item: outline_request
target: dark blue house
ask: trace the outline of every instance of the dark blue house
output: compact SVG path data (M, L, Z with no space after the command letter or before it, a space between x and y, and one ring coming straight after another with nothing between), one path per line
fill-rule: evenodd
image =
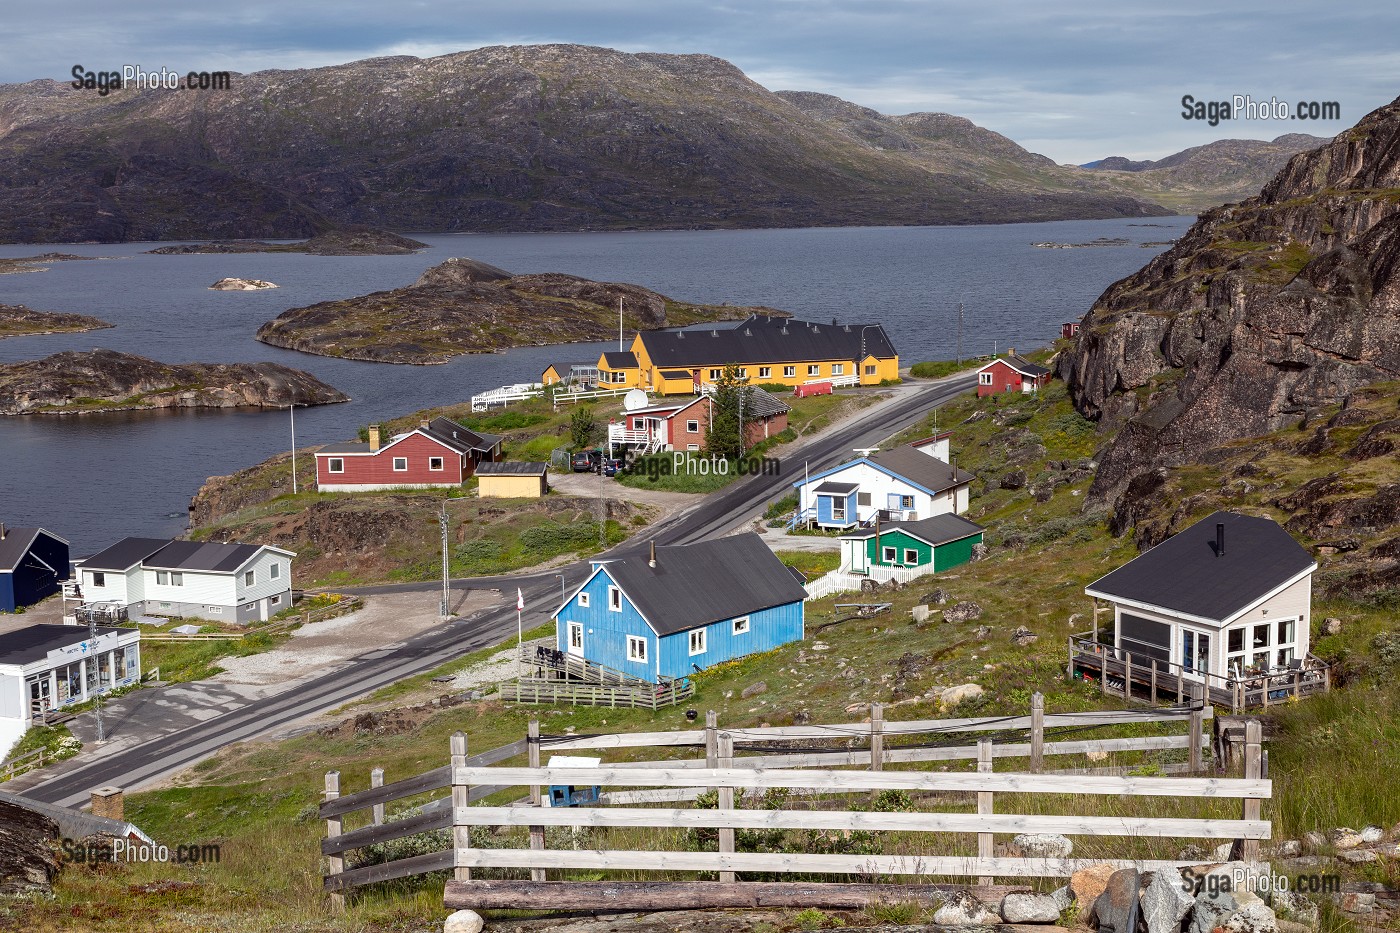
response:
M61 582L68 579L70 565L69 542L41 528L33 527L9 528L0 523L0 612L13 612L17 609L33 604L59 591Z
M716 664L803 639L805 589L799 575L783 564L757 534L747 533L689 545L653 547L650 552L615 560L596 562L590 578L570 596L557 613L558 650L654 683L666 678L678 679Z

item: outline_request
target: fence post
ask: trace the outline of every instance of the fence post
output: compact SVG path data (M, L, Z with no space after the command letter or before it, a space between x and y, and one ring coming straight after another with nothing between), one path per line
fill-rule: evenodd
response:
M1157 704L1157 689L1158 661L1154 656L1151 661L1150 690L1150 703L1154 708Z
M733 739L729 733L722 733L717 736L718 766L722 768L731 768L733 764ZM732 827L719 828L719 850L721 854L734 854L735 832ZM721 787L718 791L718 807L720 811L734 810L734 792L732 787ZM720 883L734 883L736 874L732 871L720 871L719 876Z
M1245 725L1245 779L1261 779L1263 775L1262 742L1262 730L1259 720L1251 719ZM1250 863L1258 862L1260 854L1260 844L1258 839L1245 839L1242 848L1242 857L1245 862ZM1262 801L1257 798L1245 798L1243 802L1243 820L1256 820L1260 818Z
M1073 636L1067 636L1068 650L1066 672L1066 678L1072 680L1074 676L1074 640Z
M870 709L870 750L871 756L870 771L882 771L884 755L883 716L883 703L873 702Z
M339 798L339 771L333 771L325 773L325 782L324 801L331 801ZM342 834L343 822L340 815L326 819L326 838L336 838ZM330 877L344 872L344 859L337 855L328 856L328 870ZM338 913L343 913L345 909L345 894L338 891L330 894L332 907Z
M470 826L458 824L456 819L457 811L469 806L469 786L457 782L457 770L466 767L468 744L467 735L459 730L450 736L450 760L452 785L453 831L454 865L460 851L470 847ZM461 881L471 880L470 867L457 866L453 869L455 879Z
M370 778L370 784L371 788L378 788L383 786L384 780L384 770L380 767L376 767L371 771ZM372 809L373 819L373 825L383 825L385 818L385 805L381 803L374 805Z
M1031 731L1031 744L1030 771L1037 774L1043 770L1044 740L1044 695L1038 691L1032 694L1030 709Z
M527 742L528 766L532 768L540 768L541 762L540 725L537 718L530 718L528 725ZM530 827L530 845L532 850L545 850L545 831L543 825ZM531 805L538 808L543 805L540 785L530 785ZM547 881L545 869L531 868L531 880L537 882Z
M1193 685L1191 692L1191 704L1189 732L1191 737L1189 752L1189 768L1192 773L1199 773L1202 768L1201 741L1203 731L1204 695L1206 689L1204 685Z
M1125 700L1125 707L1130 706L1131 698L1132 659L1131 652L1125 651L1125 661L1124 680L1123 697Z
M977 769L979 773L989 773L993 771L992 743L990 739L978 739L978 764ZM992 833L978 833L978 858L990 858L994 856L994 837ZM988 791L978 791L977 796L978 815L992 814L993 810L993 793ZM994 880L992 876L980 876L979 883L983 885L990 885Z

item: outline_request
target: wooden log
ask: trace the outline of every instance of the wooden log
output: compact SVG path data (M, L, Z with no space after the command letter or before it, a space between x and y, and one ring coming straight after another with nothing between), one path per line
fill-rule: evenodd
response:
M462 775L469 770L463 763L467 760L468 744L467 735L459 730L450 737L451 772L453 776L451 796L454 816L453 839L454 853L469 851L470 843L470 825L458 821L455 816L468 807L470 800L470 783L479 783L463 779ZM470 867L455 862L454 867L454 877L459 881L471 880ZM536 773L544 769L533 769Z
M1044 770L1044 696L1038 691L1032 694L1030 707L1031 731L1030 771L1036 774Z
M443 902L448 909L493 910L501 909L556 910L562 905L576 911L660 911L706 909L778 908L807 908L859 910L876 905L913 903L931 907L957 887L950 885L772 882L751 882L724 884L712 881L690 882L551 882L546 884L509 880L478 880L467 882L447 881ZM996 896L1024 889L1005 886Z
M883 713L884 708L882 703L875 702L871 703L870 723L870 770L879 771L883 770L884 756Z
M728 821L734 817L734 792L732 787L721 787L718 791L718 806L717 817ZM726 732L718 735L718 767L723 768L731 768L733 763L733 738ZM722 825L719 830L719 850L721 854L732 854L735 849L735 833L732 825ZM733 871L720 871L719 883L734 883L735 875Z
M540 727L538 719L530 718L527 729L527 750L529 767L539 768L541 763L540 738ZM537 851L545 849L545 833L543 825L530 825L530 848ZM539 808L543 806L541 785L534 784L530 786L530 798L532 806ZM546 872L542 869L531 869L531 881L542 882L546 881Z
M324 797L325 802L336 800L339 796L339 771L332 771L325 774ZM331 887L334 879L338 879L344 872L344 859L334 855L328 858L328 875L322 880L326 887ZM333 840L342 834L343 822L339 815L326 818L326 840ZM343 894L331 893L332 909L339 914L345 912L345 899Z
M992 742L988 739L981 739L978 744L978 773L989 774L993 769ZM994 836L992 832L983 831L978 833L978 855L981 860L994 856ZM993 809L993 793L980 790L977 794L977 810L979 817L985 817L991 814ZM990 885L994 879L989 874L979 878L979 884ZM986 825L983 820L979 820L979 825Z
M373 805L372 810L372 823L377 826L383 824L385 819L385 803L378 803ZM371 788L381 788L384 784L384 771L381 767L376 767L371 770L370 781Z
M1246 722L1244 755L1246 779L1261 779L1263 774L1262 753L1262 732L1260 723L1256 718ZM1246 837L1243 842L1242 853L1243 860L1248 863L1258 863L1260 855L1259 840ZM1262 801L1255 799L1244 799L1242 811L1243 819L1247 821L1258 820L1261 813Z

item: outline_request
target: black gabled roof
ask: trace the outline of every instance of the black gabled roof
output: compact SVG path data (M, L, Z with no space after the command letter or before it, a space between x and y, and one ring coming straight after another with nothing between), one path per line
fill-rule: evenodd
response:
M1050 373L1050 369L1030 361L1016 354L1006 354L980 368L985 369L999 361L1006 364L1024 375L1036 377Z
M640 336L652 364L659 369L690 368L729 364L781 363L826 360L856 360L861 357L863 331L865 354L887 359L898 355L881 325L840 324L836 325L777 317L753 316L743 321L731 324L643 331Z
M0 664L10 664L21 665L44 659L50 651L85 641L90 637L89 627L49 623L43 623L0 634ZM114 632L130 632L136 630L129 628L98 626L96 630L99 636Z
M547 472L549 463L543 462L521 461L500 461L498 462L483 462L477 466L476 473L480 475L523 475L536 476Z
M5 527L4 537L0 539L0 571L16 569L40 534L66 544L65 540L40 527ZM53 568L60 574L66 574L68 567Z
M668 380L694 379L693 372L689 370L679 369L664 369L659 371L662 377Z
M1285 583L1316 566L1310 554L1273 520L1220 511L1198 522L1089 585L1086 594L1119 601L1130 601L1222 623L1248 608ZM1224 554L1216 556L1216 523L1224 524Z
M122 572L144 560L170 543L170 539L161 539L137 537L127 537L81 562L82 569Z
M789 412L791 407L781 401L778 397L757 386L749 387L749 392L744 404L744 417L766 418Z
M963 539L984 531L984 527L950 512L911 522L885 522L880 525L880 533L885 534L897 531L903 531L931 545L935 546ZM876 531L873 527L841 537L860 539L875 537Z
M197 571L231 573L237 570L250 560L262 549L263 545L174 540L142 561L145 568L184 571Z
M611 351L602 353L606 365L613 369L637 368L639 364L635 354L631 351Z
M656 547L656 568L650 567L648 551L605 563L604 568L660 637L805 599L807 592L757 534L750 532L687 545Z
M474 431L447 417L440 416L431 420L425 428L419 428L431 437L464 453L472 451L489 452L503 441L503 436Z
M813 492L817 494L827 493L841 495L847 495L859 488L859 484L855 483L846 483L834 481L826 481L814 488Z
M866 459L918 485L932 493L937 493L973 481L974 475L958 469L946 462L911 446L906 445L872 454Z

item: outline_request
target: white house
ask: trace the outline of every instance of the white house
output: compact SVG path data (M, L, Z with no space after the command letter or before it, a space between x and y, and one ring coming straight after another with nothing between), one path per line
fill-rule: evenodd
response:
M793 484L799 494L798 510L791 525L804 524L823 528L846 529L872 522L878 513L884 521L912 522L943 514L963 514L968 508L970 484L974 475L958 469L935 454L947 454L947 435L941 435L890 450L866 455Z
M204 542L129 537L78 563L79 594L85 603L108 603L126 606L133 615L183 616L242 624L267 618L291 605L291 551L267 545Z

